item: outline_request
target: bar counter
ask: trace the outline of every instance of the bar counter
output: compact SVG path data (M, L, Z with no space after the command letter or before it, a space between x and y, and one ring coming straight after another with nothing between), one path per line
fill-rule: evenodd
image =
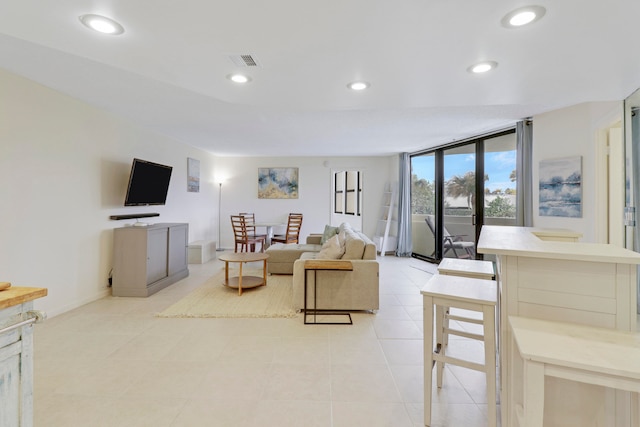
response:
M45 313L33 310L33 300L46 296L48 292L46 288L17 287L11 286L0 291L0 426L33 426L33 323L41 321L46 317ZM8 286L9 282L2 282L3 287Z
M640 254L620 247L604 244L577 242L581 234L566 230L500 226L483 226L477 247L479 253L496 256L496 279L498 283L502 426L516 426L515 406L522 403L522 361L519 357L508 326L508 316L517 316L582 324L626 331L635 331L637 322L637 267L640 263ZM596 426L629 427L637 400L629 398L628 393L556 378L547 378L544 427L578 426L585 427Z
M4 309L43 297L47 295L47 288L21 287L13 287L0 291L0 309Z

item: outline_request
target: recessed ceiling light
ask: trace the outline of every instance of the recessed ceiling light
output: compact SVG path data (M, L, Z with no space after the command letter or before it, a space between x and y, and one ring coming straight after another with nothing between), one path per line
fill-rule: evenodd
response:
M114 35L118 35L124 33L124 29L122 25L115 21L109 18L100 15L90 14L79 16L79 20L87 27L95 31L105 34Z
M492 61L485 61L472 65L466 70L472 73L477 74L485 73L496 68L498 64L496 62Z
M241 74L231 74L227 76L228 79L236 83L238 83L242 84L247 83L251 81L251 77Z
M515 10L509 13L502 18L501 23L505 28L518 28L537 21L541 19L546 14L546 8L539 6L527 6Z
M359 91L367 89L370 85L369 83L360 81L356 81L358 82L353 82L348 84L347 87L352 90Z

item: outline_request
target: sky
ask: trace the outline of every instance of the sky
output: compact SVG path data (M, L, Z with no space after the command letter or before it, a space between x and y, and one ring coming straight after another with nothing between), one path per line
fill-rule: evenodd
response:
M489 188L492 191L499 189L504 190L508 188L515 189L516 183L510 181L510 174L516 167L516 150L511 151L497 152L490 152L485 154L485 174L489 175L489 180L485 182L485 188ZM451 154L445 156L445 181L456 175L462 176L469 171L475 171L475 154ZM433 181L435 172L434 167L434 162L435 158L432 154L428 156L417 156L412 158L412 172L421 178Z

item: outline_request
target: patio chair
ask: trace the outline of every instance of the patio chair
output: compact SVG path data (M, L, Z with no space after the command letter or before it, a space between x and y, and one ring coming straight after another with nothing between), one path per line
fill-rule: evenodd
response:
M464 241L463 239L466 235L451 235L445 227L443 227L443 247L444 251L443 256L452 251L456 259L457 258L464 258L475 259L475 243L470 241ZM425 220L429 228L435 237L435 227L433 215L427 215Z

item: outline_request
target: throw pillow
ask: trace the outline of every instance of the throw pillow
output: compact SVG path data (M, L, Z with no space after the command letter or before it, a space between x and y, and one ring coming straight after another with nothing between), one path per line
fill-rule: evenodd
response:
M360 238L356 232L350 230L346 232L345 252L342 259L354 260L358 259L362 259L365 247L365 242Z
M320 244L321 243L322 244L326 243L329 239L337 234L339 230L338 227L334 227L326 224Z
M317 253L316 259L340 259L344 253L345 249L343 245L341 245L339 240L338 235L334 235L334 236L327 240L318 254Z
M346 233L344 230L340 230L338 234L338 238L341 246L344 248L345 248L346 242Z

